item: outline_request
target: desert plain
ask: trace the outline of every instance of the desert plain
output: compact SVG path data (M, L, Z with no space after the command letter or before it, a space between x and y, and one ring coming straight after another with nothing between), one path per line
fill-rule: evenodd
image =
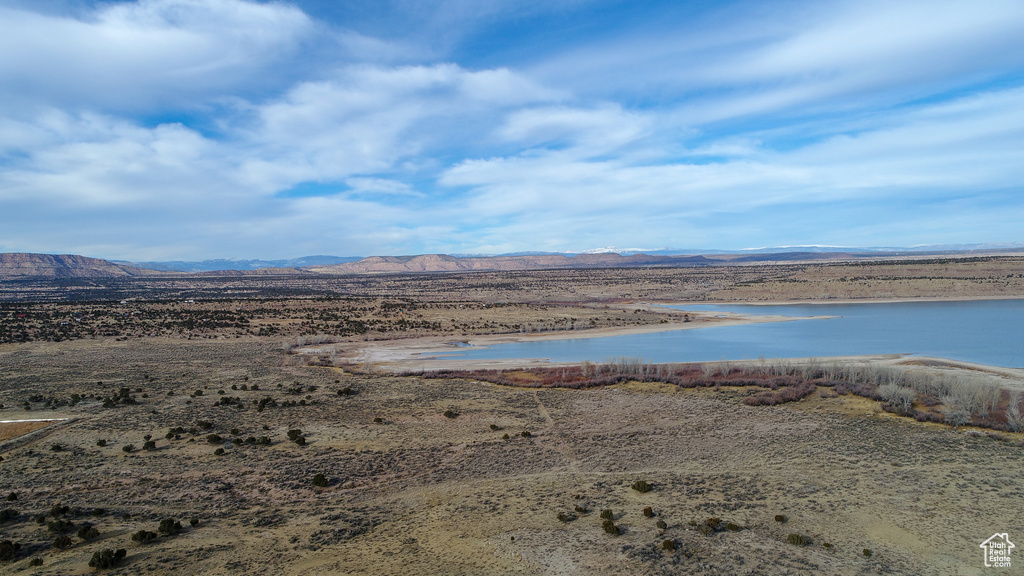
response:
M941 298L1024 298L1024 261L1019 256L908 261L744 266L338 276L282 275L178 277L83 281L23 280L3 283L0 310L0 520L0 573L85 574L100 571L121 574L987 574L1020 570L985 568L981 543L994 534L1024 535L1023 436L1005 424L1024 384L1022 370L895 356L767 360L759 365L620 366L613 379L581 384L587 366L433 365L420 374L402 355L454 340L600 336L626 330L695 329L727 320L653 306L665 302L774 302ZM951 409L922 391L900 410L898 396L872 392L839 374L894 374L925 389L932 380L998 390L981 415L947 422ZM799 387L802 397L768 406L749 401ZM125 550L110 569L88 565L103 550Z

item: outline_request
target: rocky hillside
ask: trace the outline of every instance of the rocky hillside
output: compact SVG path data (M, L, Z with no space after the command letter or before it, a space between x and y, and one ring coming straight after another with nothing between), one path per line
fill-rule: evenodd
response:
M165 273L114 263L104 260L75 255L59 255L20 253L0 253L0 279L34 278L100 278L150 276Z

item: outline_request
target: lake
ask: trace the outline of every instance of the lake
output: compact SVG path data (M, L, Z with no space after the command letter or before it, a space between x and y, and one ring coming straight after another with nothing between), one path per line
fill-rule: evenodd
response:
M1024 300L777 305L686 305L669 307L689 311L736 313L748 315L831 316L835 318L801 320L604 337L520 342L477 348L460 348L452 357L471 359L539 358L557 362L603 361L613 357L632 356L655 363L712 361L724 359L791 358L903 353L1007 367L1024 367Z

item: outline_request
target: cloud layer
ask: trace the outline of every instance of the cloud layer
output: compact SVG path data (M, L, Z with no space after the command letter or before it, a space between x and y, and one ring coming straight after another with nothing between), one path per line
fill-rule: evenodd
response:
M399 39L388 27L413 26L386 5L356 18L354 4L331 4L342 16L332 17L323 3L259 3L240 0L144 0L45 10L0 0L0 53L16 57L0 59L0 251L68 252L122 259L286 257L315 253L348 255L580 250L612 244L714 249L797 244L872 245L1021 241L1024 122L1024 8L1018 2L830 2L733 3L710 9L676 4L629 9L630 18L617 17L614 2L536 4L434 2L416 6L426 31ZM535 40L557 35L548 48Z

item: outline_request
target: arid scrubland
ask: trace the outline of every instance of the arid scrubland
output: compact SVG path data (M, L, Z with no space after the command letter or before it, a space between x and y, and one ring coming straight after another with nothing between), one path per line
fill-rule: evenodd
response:
M335 368L303 366L276 346L252 340L192 341L154 339L135 342L35 343L4 347L0 420L68 418L2 445L0 494L17 498L4 503L3 537L21 546L0 571L16 571L40 558L35 574L85 573L95 552L126 549L119 573L381 574L571 574L980 573L976 544L996 530L1020 531L1023 481L1017 472L1022 441L1016 434L989 434L897 417L880 410L878 402L820 387L801 401L777 406L744 405L760 388L723 385L690 389L667 383L634 381L583 390L499 386L474 379L434 379L353 373ZM183 529L160 535L160 522L169 518ZM608 534L601 513L608 509L618 535ZM89 540L74 535L90 525L100 534ZM140 532L153 532L152 542L132 540ZM71 541L66 549L55 544L63 532ZM646 481L647 493L631 487ZM319 473L327 485L313 485Z
M295 352L298 345L406 338L655 325L670 317L639 308L637 300L737 298L760 285L790 287L794 298L857 283L855 267L878 283L906 281L917 297L948 296L954 285L971 296L1021 296L1020 262L995 259L933 264L926 270L840 265L788 265L773 269L554 271L335 279L334 291L299 293L304 279L219 279L197 287L134 284L135 296L105 291L113 299L21 299L0 305L6 343L0 344L0 422L0 443L0 573L82 574L105 570L123 574L984 574L980 543L994 533L1024 534L1024 479L1019 473L1022 381L1017 371L896 358L650 366L636 360L558 368L398 375Z

